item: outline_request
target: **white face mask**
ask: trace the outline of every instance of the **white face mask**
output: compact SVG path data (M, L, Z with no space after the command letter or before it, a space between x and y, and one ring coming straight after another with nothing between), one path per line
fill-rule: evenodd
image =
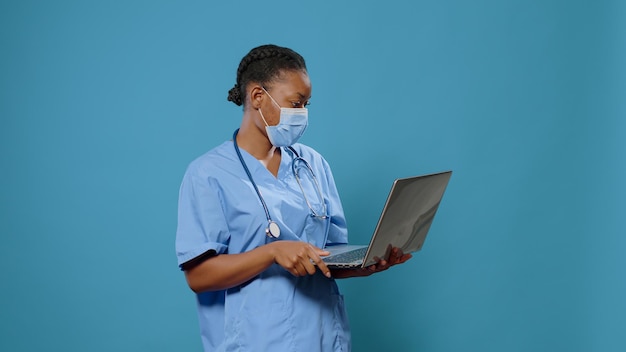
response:
M275 126L269 126L266 121L260 109L259 112L266 126L266 131L271 144L276 147L285 147L290 146L297 142L308 126L308 108L284 108L280 106L266 90L262 86L262 88L272 101L276 105L280 108L280 122Z

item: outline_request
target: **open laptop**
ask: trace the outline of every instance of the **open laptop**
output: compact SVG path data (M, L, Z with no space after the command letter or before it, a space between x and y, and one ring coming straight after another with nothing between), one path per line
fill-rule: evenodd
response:
M420 250L424 242L451 176L452 170L438 173L399 179L394 181L376 228L368 246L358 245L345 245L329 246L324 249L332 253L322 258L329 268L359 268L368 266L376 263L376 258L388 259L392 247L402 248L403 253L412 253Z

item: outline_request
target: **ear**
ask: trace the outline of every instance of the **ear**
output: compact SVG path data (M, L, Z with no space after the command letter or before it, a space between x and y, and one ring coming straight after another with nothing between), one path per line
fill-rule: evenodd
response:
M258 110L260 107L265 95L261 86L257 84L252 84L250 85L251 89L248 95L248 96L250 100L250 105L253 109Z

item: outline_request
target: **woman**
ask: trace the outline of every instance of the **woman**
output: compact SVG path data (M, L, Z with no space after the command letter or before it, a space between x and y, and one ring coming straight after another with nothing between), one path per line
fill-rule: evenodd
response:
M308 105L311 94L311 85L303 57L290 49L273 45L264 45L251 50L240 62L235 86L229 91L228 100L243 107L243 119L232 140L225 142L192 162L186 172L180 189L179 212L176 246L179 265L184 272L190 288L197 293L199 317L204 348L208 351L350 351L350 332L342 297L334 279L369 275L408 260L411 256L394 249L390 258L365 269L349 270L329 270L320 257L330 254L321 248L347 242L347 229L342 207L329 165L319 154L310 147L297 143L308 123Z

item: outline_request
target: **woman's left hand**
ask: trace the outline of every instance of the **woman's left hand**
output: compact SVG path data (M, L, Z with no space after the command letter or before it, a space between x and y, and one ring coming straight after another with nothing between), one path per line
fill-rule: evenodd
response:
M395 265L403 263L412 258L412 254L404 254L401 248L393 247L387 260L378 258L376 264L371 265L364 268L354 269L331 269L332 277L337 278L343 278L364 276L368 276L372 274L386 270Z

